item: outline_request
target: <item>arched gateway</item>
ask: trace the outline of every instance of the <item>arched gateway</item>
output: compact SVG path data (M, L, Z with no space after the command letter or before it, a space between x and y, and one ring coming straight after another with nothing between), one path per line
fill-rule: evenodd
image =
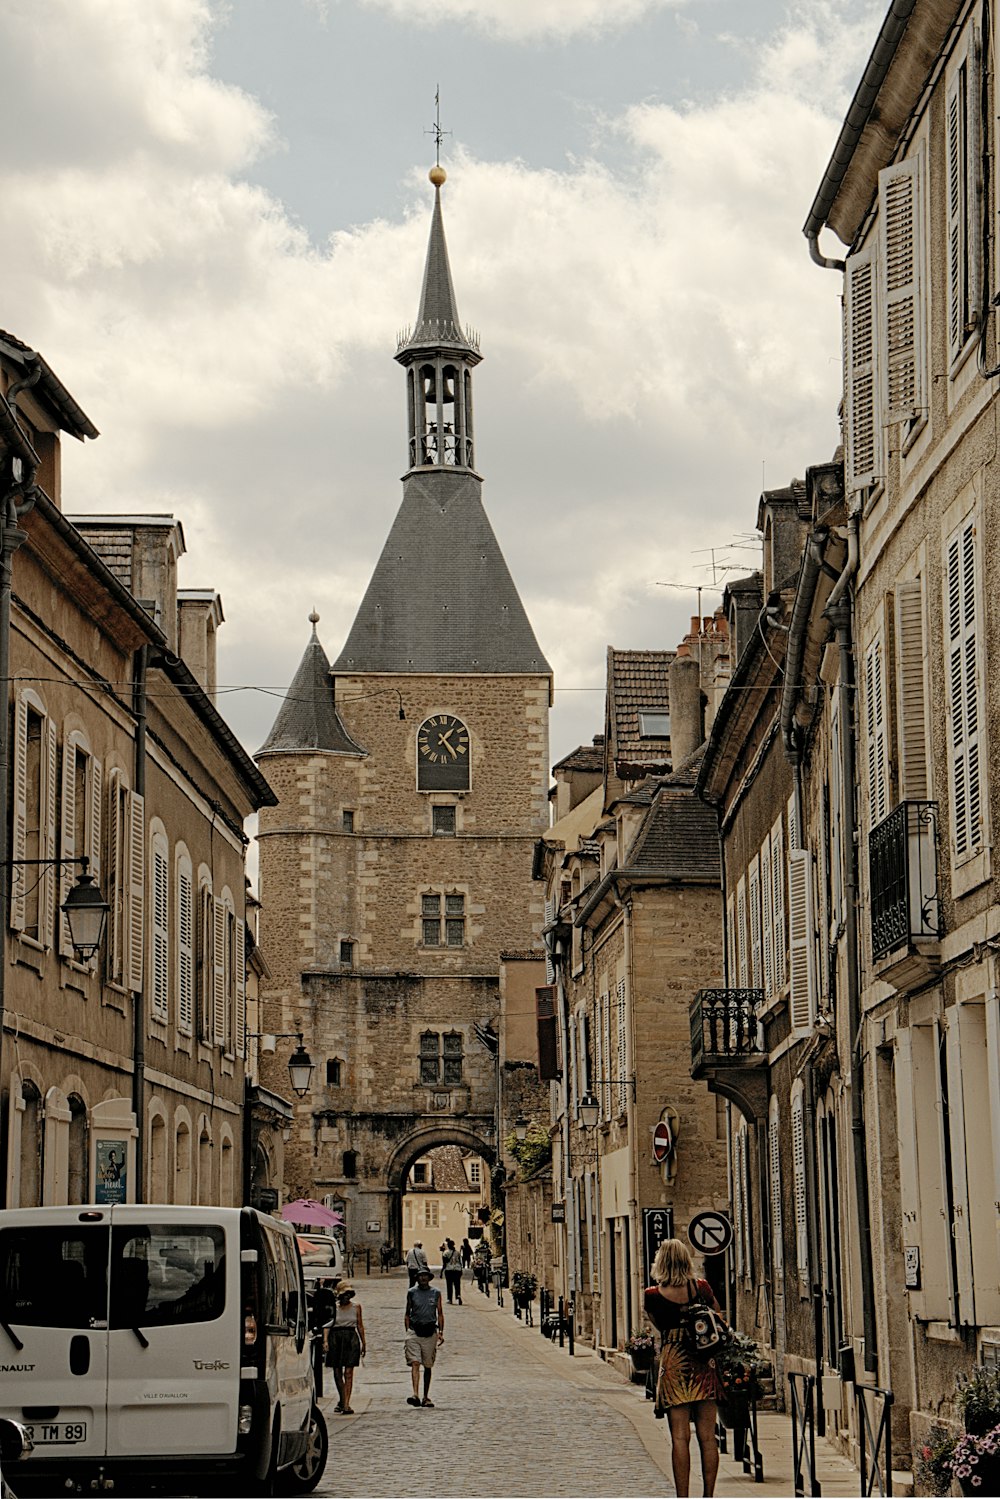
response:
M419 1128L399 1143L390 1159L387 1170L388 1214L389 1226L388 1241L397 1251L403 1243L402 1218L403 1197L410 1171L417 1160L440 1146L455 1145L464 1150L472 1151L486 1163L489 1181L485 1200L492 1205L492 1169L496 1160L496 1149L484 1131L477 1131L475 1127L453 1122Z

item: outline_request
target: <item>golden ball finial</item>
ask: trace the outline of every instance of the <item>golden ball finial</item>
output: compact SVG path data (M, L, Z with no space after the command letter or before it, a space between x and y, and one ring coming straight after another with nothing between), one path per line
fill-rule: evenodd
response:
M429 179L433 185L437 188L444 184L447 179L447 175L444 168L438 163L429 171Z

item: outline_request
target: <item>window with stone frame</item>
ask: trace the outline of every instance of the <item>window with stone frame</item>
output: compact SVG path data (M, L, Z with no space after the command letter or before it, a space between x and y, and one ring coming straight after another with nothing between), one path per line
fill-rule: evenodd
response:
M432 831L435 836L454 836L456 832L456 806L448 804L432 806Z
M458 893L424 892L421 898L422 942L425 947L460 947L466 944L466 911L464 894Z
M437 1032L427 1031L421 1034L419 1058L420 1076L421 1083L437 1083L440 1079L440 1038Z
M443 1083L447 1085L461 1084L463 1077L464 1047L462 1034L454 1030L444 1034L426 1030L420 1036L420 1081L424 1083Z
M342 1063L340 1058L328 1058L326 1064L326 1085L329 1087L337 1087L341 1086L342 1069Z

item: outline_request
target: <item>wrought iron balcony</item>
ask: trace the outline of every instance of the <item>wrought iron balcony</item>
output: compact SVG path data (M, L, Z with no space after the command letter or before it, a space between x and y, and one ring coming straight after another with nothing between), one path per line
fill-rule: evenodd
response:
M937 870L937 804L932 802L903 801L871 831L869 839L869 872L873 962L899 949L919 950L937 942L940 935L940 921Z
M738 1062L747 1058L759 1059L763 1054L756 1008L763 1004L763 989L708 989L697 992L691 1008L692 1073L709 1063Z

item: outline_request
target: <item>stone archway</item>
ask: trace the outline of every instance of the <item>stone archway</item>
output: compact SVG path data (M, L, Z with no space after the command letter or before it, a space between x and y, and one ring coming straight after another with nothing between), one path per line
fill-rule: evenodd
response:
M421 1156L439 1146L456 1145L460 1148L473 1151L483 1159L490 1171L490 1203L494 1205L494 1190L492 1169L497 1159L496 1147L475 1127L455 1120L418 1128L396 1144L386 1169L386 1186L388 1194L389 1241L398 1252L403 1240L402 1202L408 1174L415 1161Z

